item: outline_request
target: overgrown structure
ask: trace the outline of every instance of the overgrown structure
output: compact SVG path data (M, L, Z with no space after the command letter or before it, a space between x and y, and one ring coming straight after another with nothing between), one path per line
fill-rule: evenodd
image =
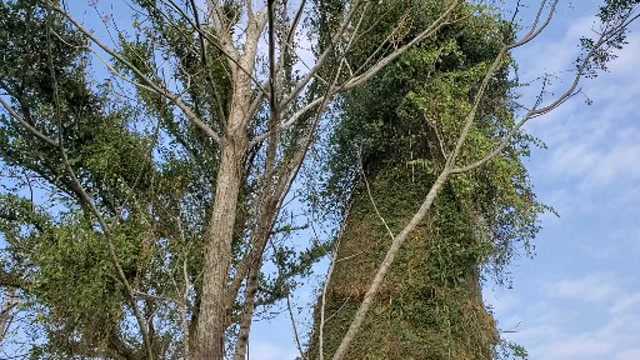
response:
M418 208L451 150L472 103L482 77L504 43L512 40L513 28L488 8L466 5L455 15L460 20L445 27L437 37L410 51L362 89L345 97L336 132L331 141L333 151L330 163L333 176L326 187L334 200L346 205L344 227L337 241L335 264L325 294L321 295L317 306L310 354L314 359L318 354L322 334L324 355L330 358L343 338L394 236L407 224ZM414 230L402 249L375 300L361 331L350 348L347 359L494 359L501 337L491 313L484 305L481 292L482 276L491 265L499 274L517 246L523 246L527 251L538 229L535 219L544 208L537 202L521 160L534 140L521 134L500 157L482 169L452 179L439 196L430 215ZM513 120L508 63L504 63L478 117L479 125L469 140L475 150L487 148L513 126ZM397 46L430 19L426 14L437 14L441 1L408 1L377 9L380 15L371 18L390 20L374 23L370 44L376 44L381 37L394 36ZM377 48L361 48L352 60L355 65L365 61ZM390 28L399 17L404 17L402 28ZM474 152L462 154L464 161L473 160ZM323 332L318 328L324 318Z

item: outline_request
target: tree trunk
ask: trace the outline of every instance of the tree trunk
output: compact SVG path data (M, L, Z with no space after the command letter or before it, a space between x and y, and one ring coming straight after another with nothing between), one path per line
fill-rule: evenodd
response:
M478 271L480 258L477 253L481 247L480 240L475 238L470 222L450 189L445 188L434 205L432 213L413 233L404 245L369 312L361 331L350 348L347 359L460 359L468 360L491 359L498 339L494 321L483 305ZM387 231L375 213L365 189L360 187L353 198L353 204L341 240L337 256L337 261L327 292L325 309L324 342L324 357L331 358L348 328L377 268L381 262L391 241ZM418 171L413 174L409 167L391 162L384 162L377 174L369 174L372 194L381 213L395 234L407 223L420 204L434 177ZM318 349L320 298L316 311L316 323L310 350L312 359L318 358Z
M226 291L229 268L232 261L232 244L236 219L239 195L244 181L244 163L248 148L247 122L254 116L256 110L251 108L253 96L251 73L253 72L258 39L264 26L263 15L251 19L247 32L247 37L243 56L238 59L238 65L231 64L232 82L232 93L228 118L224 131L220 163L217 176L214 202L208 230L206 234L202 292L196 334L196 341L193 358L197 360L222 360L224 356L227 308L226 303Z
M242 186L243 172L243 162L247 144L245 134L233 135L225 137L216 185L215 199L211 216L210 225L206 234L206 244L202 290L196 335L197 340L195 346L193 358L199 360L222 360L224 353L224 339L227 321L226 322L227 311L225 301L225 292L229 267L232 259L231 251L232 247L233 231L235 226L239 193Z
M2 344L6 336L10 326L14 318L14 312L15 308L19 305L20 301L17 295L17 289L13 288L7 288L4 293L4 301L0 309L0 345Z

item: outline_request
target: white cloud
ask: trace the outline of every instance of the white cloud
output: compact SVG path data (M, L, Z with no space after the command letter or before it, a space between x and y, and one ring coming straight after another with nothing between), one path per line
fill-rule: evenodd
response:
M542 160L538 162L541 172L545 174L545 181L574 181L579 186L570 195L575 197L577 192L610 185L618 179L636 181L640 179L640 168L635 164L640 157L640 129L634 119L638 117L637 100L640 96L640 85L637 70L640 65L640 34L632 33L629 39L630 43L619 53L619 57L610 64L611 73L605 74L594 80L585 80L582 84L584 94L596 103L592 106L586 106L579 95L549 115L533 120L527 128L549 145L549 151L535 153L534 158L542 156ZM545 72L555 73L566 80L572 77L563 70L571 68L577 52L577 40L582 35L589 34L594 23L594 17L586 16L572 21L563 34L550 41L545 38L516 56L528 75L524 77L530 79ZM558 92L566 85L566 81L560 81L552 88ZM540 54L550 54L541 61Z
M553 298L593 302L603 302L611 300L619 291L612 279L610 275L596 274L581 278L571 279L564 279L547 285L546 290L548 295Z
M552 34L548 33L544 33L535 40L524 47L520 49L516 49L516 56L520 62L523 78L531 80L546 73L551 74L560 74L572 68L578 53L578 46L580 37L590 33L595 18L591 16L587 16L576 19L561 37L549 41Z
M545 347L545 353L549 356L555 359L582 359L594 357L600 359L606 358L605 356L612 353L614 346L611 342L589 336L585 336L583 337L571 337L560 339L550 344Z
M627 279L629 262L640 252L640 231L632 216L640 200L640 131L637 99L640 99L640 34L631 34L630 43L610 66L611 73L583 83L585 93L595 104L589 107L576 97L556 111L529 124L528 129L549 145L549 150L535 153L530 167L535 184L545 190L539 193L542 199L559 210L562 217L558 220L544 220L545 225L553 224L553 229L545 239L544 260L538 259L537 269L515 281L527 290L519 289L511 296L519 301L514 304L498 295L486 297L487 302L496 304L495 311L501 328L517 332L504 335L528 348L532 360L640 360L640 290L636 279ZM594 18L584 17L561 24L567 30L559 36L552 34L517 55L525 72L523 79L530 79L544 71L555 72L567 77L563 70L570 68L576 53L578 35L588 32ZM567 274L564 271L582 271L582 276L563 275L555 280L547 280L543 271ZM607 269L607 273L595 272L595 268Z
M496 306L499 324L506 323L512 324L502 329L515 329L514 333L504 334L510 339L525 346L533 359L558 360L635 360L640 359L640 349L637 344L640 337L640 293L625 286L623 279L612 274L592 274L579 278L563 279L548 285L545 292L534 298L521 299L516 305L503 308ZM488 302L500 299L499 295L485 296Z
M610 69L613 73L629 73L637 70L638 59L640 56L640 34L635 33L631 33L628 39L628 44L620 53L618 58L611 64Z
M495 312L500 313L507 313L517 308L520 303L520 299L512 293L500 292L494 290L492 291L485 291L483 294L485 303L489 305Z
M591 133L577 130L572 126L564 129L560 126L555 126L555 130L560 131L564 130L575 137L552 145L546 164L547 174L554 176L559 180L570 180L577 181L579 185L588 189L610 185L619 179L625 181L640 179L640 169L637 165L637 161L640 157L640 144L637 140L640 136L640 131L630 126L621 126L617 128ZM590 124L585 124L586 131ZM601 121L606 124L609 121Z
M633 311L640 311L640 292L624 295L617 299L611 309L612 314L621 314ZM640 357L637 358L640 359Z
M616 360L636 360L640 359L640 348L636 349L635 349L624 351L622 352L617 355Z

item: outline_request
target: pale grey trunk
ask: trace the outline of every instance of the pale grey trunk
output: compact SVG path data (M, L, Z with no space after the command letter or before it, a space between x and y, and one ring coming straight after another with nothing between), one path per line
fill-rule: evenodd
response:
M196 333L196 341L193 358L197 360L223 360L225 346L224 343L227 324L226 288L229 268L232 260L232 248L233 232L235 227L239 194L244 180L244 162L248 146L248 138L246 130L246 121L250 118L251 90L250 84L251 80L247 75L236 71L234 78L234 90L226 133L223 137L221 156L216 183L215 196L209 226L205 235L205 252L202 291ZM252 68L253 64L245 64L246 68Z
M239 193L243 182L243 165L247 144L246 134L242 128L236 128L235 131L225 136L217 178L215 197L209 227L205 237L206 244L201 301L196 334L197 339L194 351L194 359L201 360L222 360L224 352L224 336L227 323L226 319L227 313L225 292L229 267L232 259L231 249L237 211ZM243 116L244 111L235 112L230 118Z
M239 163L234 144L225 144L223 151L218 175L214 206L211 218L211 223L206 235L206 248L200 310L198 319L196 348L194 358L199 360L222 359L224 352L224 336L226 325L225 288L231 256L231 244L236 217L237 202L241 184L240 164Z

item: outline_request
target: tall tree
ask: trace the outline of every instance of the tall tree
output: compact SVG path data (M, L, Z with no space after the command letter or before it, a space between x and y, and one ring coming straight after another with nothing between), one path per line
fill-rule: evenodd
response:
M574 77L565 90L551 100L547 99L544 85L533 106L519 105L523 110L512 124L495 137L492 145L487 148L473 149L469 159L465 151L472 141L478 128L482 129L482 116L483 103L496 85L500 88L501 70L508 59L511 51L527 44L537 38L551 22L556 13L558 1L549 2L543 1L540 6L529 29L520 39L506 41L486 70L471 101L469 109L460 120L460 128L453 141L450 151L443 150L444 160L442 167L435 170L435 175L418 209L396 235L387 227L391 242L362 296L362 300L353 313L345 333L341 338L332 359L337 360L345 358L359 335L370 311L376 305L376 299L384 288L384 280L389 274L405 243L428 216L433 214L434 205L456 179L485 167L509 152L509 148L521 133L522 128L528 121L553 111L580 92L579 85L583 77L593 78L602 70L606 70L607 62L616 56L613 50L621 48L626 42L626 28L640 16L636 11L637 3L632 1L607 2L600 9L599 16L601 23L595 39L581 39L583 51L577 59ZM381 221L386 224L385 219L377 212ZM375 208L373 197L369 195L372 204ZM334 270L331 266L329 278ZM500 118L494 114L491 118ZM325 317L321 309L321 318ZM331 283L326 281L326 287Z
M331 277L319 300L312 342L312 359L322 350L324 357L334 355L389 245L389 239L409 221L449 156L484 75L502 47L513 39L513 24L500 19L490 8L468 4L455 10L462 21L447 25L435 36L410 50L365 86L343 97L341 115L329 145L332 150L327 171L333 175L326 184L326 202L343 204L348 209L337 246ZM527 155L534 140L520 132L502 153L487 166L454 179L445 186L430 212L411 233L384 281L363 325L367 330L357 337L345 358L358 359L367 354L368 358L411 359L493 359L499 336L492 316L482 304L481 273L488 264L500 273L518 245L528 249L538 229L536 217L545 207L537 202L520 158ZM513 127L515 114L509 71L510 59L505 59L479 109L475 126L461 159L472 159L483 149L489 148ZM433 2L415 1L406 4L376 8L380 14L371 19L385 19L365 24L370 30L365 46L354 51L352 63L362 63L375 52L379 38L391 37L399 45L431 19L424 14L433 14ZM401 18L406 25L398 30L392 26Z

